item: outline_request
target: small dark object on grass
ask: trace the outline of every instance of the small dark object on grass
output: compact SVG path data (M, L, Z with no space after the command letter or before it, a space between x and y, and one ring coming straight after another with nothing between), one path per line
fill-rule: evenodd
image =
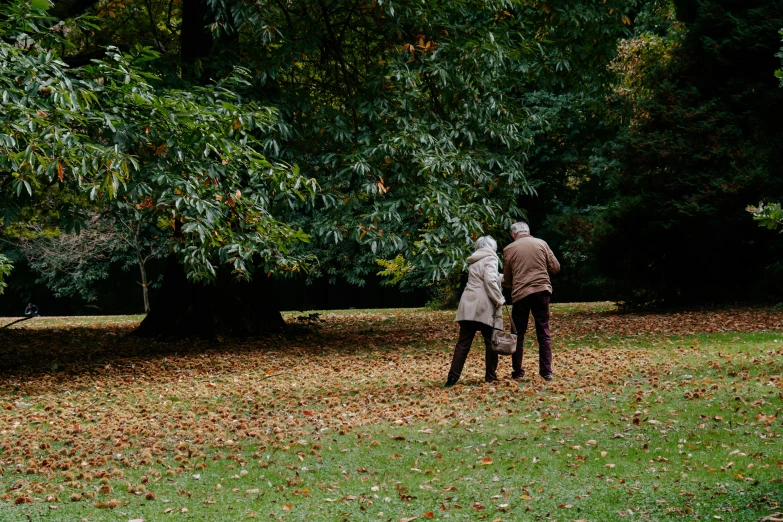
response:
M296 320L302 323L313 324L321 321L319 313L312 313L308 315L296 316Z

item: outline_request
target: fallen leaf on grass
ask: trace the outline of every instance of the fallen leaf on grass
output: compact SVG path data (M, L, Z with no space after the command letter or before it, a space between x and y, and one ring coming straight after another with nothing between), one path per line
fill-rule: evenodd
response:
M491 458L487 457L486 457L481 460L481 465L489 465L493 463L493 461Z
M96 502L92 505L97 508L108 509L113 509L121 506L124 504L120 500L112 499L105 502Z
M127 335L136 324L132 321L97 322L87 327L84 318L70 318L27 328L3 330L7 341L0 348L0 393L34 398L35 404L2 400L3 422L18 427L4 436L4 460L27 461L31 448L40 448L41 455L60 476L45 479L52 488L73 480L63 477L77 466L73 459L52 449L89 425L90 437L80 437L72 449L77 453L116 461L135 470L160 463L175 470L185 457L195 463L193 455L211 453L210 445L233 446L252 440L276 450L288 445L287 441L307 438L314 428L346 431L383 422L393 423L403 415L406 423L425 422L430 426L445 420L454 425L471 421L498 398L464 387L465 403L473 406L455 412L453 407L432 407L443 400L440 389L430 385L441 377L443 354L437 350L416 353L397 348L421 341L432 345L453 340L456 334L448 313L417 310L387 321L388 311L324 314L316 347L310 340L269 338L232 341L231 350L216 349L206 342L139 343ZM590 311L564 314L553 313L553 332L566 343L600 332L595 342L603 345L604 337L680 335L734 331L749 332L781 330L783 311L733 309L725 311L623 314ZM579 380L561 382L558 395L580 394L579 389L611 391L623 385L656 351L623 342L613 344L610 358L605 350L572 351L561 361L564 376L579 373ZM347 393L346 376L362 373L379 386L373 392L385 400L367 402L365 393L353 393L360 385L352 382ZM135 424L144 427L144 434L129 434L128 451L102 447L113 434ZM262 408L269 424L282 427L276 437L268 437L244 420L249 407L254 417ZM292 379L265 379L295 365L319 384L317 390L297 377L296 392L291 394ZM509 406L517 410L529 407L530 396L551 397L553 392L527 388ZM662 366L648 371L646 378L657 387L674 363L663 361ZM155 440L189 440L187 447L168 447L155 441L146 456L142 436ZM328 367L304 362L311 353L328 354L335 361ZM349 428L341 415L323 415L337 405L353 420ZM385 364L370 364L362 349L373 345L372 356L380 358ZM87 493L62 493L74 501L96 500ZM777 418L757 411L756 422L772 424ZM49 472L31 468L31 480L39 480ZM92 463L81 471L93 474L104 470ZM211 401L220 396L222 406L216 409ZM615 433L614 438L632 438L631 434ZM759 352L760 363L773 360ZM291 411L303 412L289 423ZM644 420L634 417L633 424L643 426ZM131 494L145 494L136 485ZM369 323L374 325L370 333L363 333ZM308 458L304 452L297 455L301 461ZM22 495L17 502L26 503L27 495ZM50 368L55 359L60 371ZM666 424L671 421L654 421L649 424ZM244 386L235 385L240 375ZM70 342L56 342L67 336ZM149 491L144 498L155 499Z

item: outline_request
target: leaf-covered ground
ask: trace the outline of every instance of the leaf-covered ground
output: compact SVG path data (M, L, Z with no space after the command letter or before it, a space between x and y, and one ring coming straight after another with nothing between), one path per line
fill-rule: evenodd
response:
M547 383L536 376L535 345L526 355L527 380L483 384L483 351L477 338L459 385L442 389L457 332L452 313L417 310L339 311L309 319L286 316L292 327L289 336L237 341L159 343L125 337L139 318L42 318L20 323L0 333L0 520L234 520L258 518L287 520L540 519L569 520L657 520L666 519L757 520L783 510L783 445L780 438L783 389L783 310L745 309L654 314L618 314L607 304L555 305L552 316L556 381ZM502 358L500 375L510 373L510 359Z

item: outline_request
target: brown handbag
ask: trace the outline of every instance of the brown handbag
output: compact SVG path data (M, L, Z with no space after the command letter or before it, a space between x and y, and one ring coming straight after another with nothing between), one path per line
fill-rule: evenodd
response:
M511 355L516 352L517 340L516 329L512 318L506 305L506 311L509 317L512 333L505 332L504 330L495 329L492 335L491 344L493 351L501 355Z

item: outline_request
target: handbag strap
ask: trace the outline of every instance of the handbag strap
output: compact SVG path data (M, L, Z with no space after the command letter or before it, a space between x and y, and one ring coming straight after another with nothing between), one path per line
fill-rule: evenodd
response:
M507 304L504 304L508 317L509 317L511 329L512 333L516 335L517 333L512 317L508 309L508 308Z

